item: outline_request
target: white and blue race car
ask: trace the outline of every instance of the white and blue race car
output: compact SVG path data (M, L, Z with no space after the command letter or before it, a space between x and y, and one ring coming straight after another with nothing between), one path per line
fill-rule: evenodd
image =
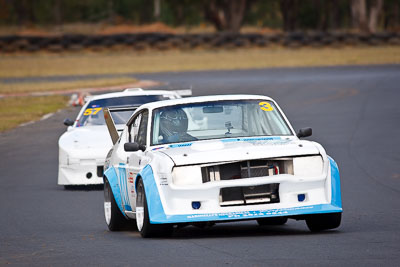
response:
M105 110L106 121L114 144L106 159L104 178L104 208L106 224L111 231L124 229L127 224L135 222L142 237L170 234L176 225L199 224L213 224L218 222L255 219L260 225L283 224L289 219L304 220L311 231L319 231L340 227L342 209L338 166L319 143L299 139L311 135L311 128L303 128L296 134L289 122L275 101L268 97L253 95L229 95L223 96L209 96L161 101L143 105L137 109L119 135L113 124L112 116L107 115L111 110Z
M157 90L145 90L138 88L129 88L121 92L117 92L98 95L90 97L80 111L75 121L67 119L63 122L68 128L66 132L58 140L59 150L58 184L63 185L67 188L78 185L94 185L103 183L103 169L104 163L107 153L112 146L107 129L103 113L104 108L110 107L119 108L113 114L115 123L118 129L122 128L138 106L150 102L170 99L181 98L175 91Z

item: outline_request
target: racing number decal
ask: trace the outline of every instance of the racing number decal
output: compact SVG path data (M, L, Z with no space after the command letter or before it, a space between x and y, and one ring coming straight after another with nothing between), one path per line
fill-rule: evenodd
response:
M87 109L86 109L83 115L86 116L91 115L95 115L103 108L89 108Z
M260 109L264 111L273 111L274 109L271 105L270 103L266 102L259 102Z

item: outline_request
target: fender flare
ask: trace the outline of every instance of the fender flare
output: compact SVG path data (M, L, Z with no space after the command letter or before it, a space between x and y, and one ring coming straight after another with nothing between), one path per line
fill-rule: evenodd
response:
M110 185L115 201L121 213L126 217L122 207L121 193L119 187L118 178L114 167L110 167L104 172L103 179L105 183L105 179L107 179Z
M146 195L147 205L149 213L149 219L151 223L159 223L160 219L162 220L166 220L166 216L163 207L158 190L157 186L152 167L148 164L137 174L135 182L135 189L137 192L137 188L136 188L138 180L141 178L143 182Z
M337 207L343 208L342 207L341 193L340 182L340 178L339 169L337 164L334 159L329 156L328 157L330 162L330 166L331 170L330 169L331 177L331 204Z

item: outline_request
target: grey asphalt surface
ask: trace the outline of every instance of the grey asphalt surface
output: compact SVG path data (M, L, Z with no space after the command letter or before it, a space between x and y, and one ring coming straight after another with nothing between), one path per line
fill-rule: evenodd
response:
M47 119L0 134L0 265L12 264L21 265L86 265L117 266L122 265L145 266L220 266L224 265L245 266L349 266L357 264L361 266L400 266L400 140L400 65L383 66L268 69L256 70L142 74L135 77L168 82L171 87L184 87L192 84L194 95L244 93L261 94L273 97L280 105L295 128L312 127L314 134L308 139L320 142L331 156L337 161L341 172L342 194L344 213L341 227L336 230L317 234L309 232L304 221L290 221L284 226L259 227L254 221L220 224L208 229L189 227L177 230L171 238L142 239L136 231L108 232L103 216L103 194L101 190L66 190L56 185L58 157L57 139L67 128L61 123L66 116L72 118L77 115L78 109L68 108Z

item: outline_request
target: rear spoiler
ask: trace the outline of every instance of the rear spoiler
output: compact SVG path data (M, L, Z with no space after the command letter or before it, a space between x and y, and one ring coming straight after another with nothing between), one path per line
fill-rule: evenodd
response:
M182 89L170 90L176 93L182 97L185 97L192 96L192 90L191 88L189 89Z
M192 87L188 88L176 89L164 88L166 89L155 89L158 90L162 90L171 91L176 93L180 96L183 97L192 96ZM130 92L141 91L145 91L144 89L140 88L127 88L122 92Z
M119 134L117 128L116 128L114 120L112 116L112 112L125 111L134 111L140 106L130 106L128 107L114 107L116 108L110 107L104 108L103 111L105 120L110 136L112 140L113 145L117 142L119 138Z

